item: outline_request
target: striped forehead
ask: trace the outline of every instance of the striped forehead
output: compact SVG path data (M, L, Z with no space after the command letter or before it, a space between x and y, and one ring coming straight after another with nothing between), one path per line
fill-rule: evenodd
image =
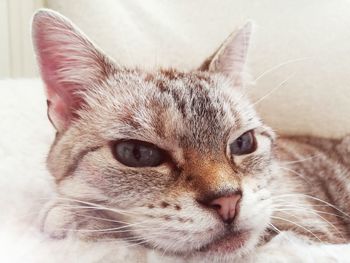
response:
M179 142L184 147L196 148L205 151L209 148L212 150L221 148L225 134L231 129L233 125L237 125L239 117L227 98L220 90L219 83L208 74L203 72L189 73L182 73L174 71L161 71L160 74L153 77L152 82L155 86L156 90L159 94L164 106L169 113L167 116L172 118L171 111L176 111L178 118L174 118L174 120L182 123L173 123L173 130L179 127L183 128L182 133L177 134L179 137Z
M100 108L105 112L103 117L95 118L99 120L106 118L104 127L106 127L104 134L108 134L108 138L132 138L157 143L166 141L170 144L176 143L179 147L195 149L202 151L222 150L225 136L232 128L239 129L243 125L245 116L240 113L245 112L243 103L231 94L232 89L223 78L206 72L196 72L184 73L171 70L149 74L137 72L128 72L123 79L119 77L119 87L109 89L110 94L105 97L106 104ZM109 128L112 124L113 130Z

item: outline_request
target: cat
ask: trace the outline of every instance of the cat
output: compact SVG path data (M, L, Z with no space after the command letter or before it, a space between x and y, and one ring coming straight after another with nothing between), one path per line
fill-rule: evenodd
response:
M57 133L47 158L47 167L55 181L56 195L41 211L40 227L43 233L54 239L61 240L73 238L89 242L111 242L138 251L137 260L142 261L148 251L177 260L205 262L257 261L263 248L268 248L282 236L291 241L287 248L299 241L303 246L322 244L344 244L350 242L350 188L350 136L337 140L303 136L295 137L278 137L259 117L245 94L245 66L253 24L248 23L230 36L218 50L197 69L187 72L171 69L161 69L151 72L123 67L106 55L66 18L56 12L44 9L34 15L32 28L33 42L42 78L46 86L48 117ZM123 261L117 255L113 255L115 262Z

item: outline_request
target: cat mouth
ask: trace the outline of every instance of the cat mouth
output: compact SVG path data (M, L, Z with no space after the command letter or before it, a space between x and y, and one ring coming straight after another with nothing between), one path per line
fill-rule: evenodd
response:
M215 240L203 247L198 250L199 252L230 253L231 253L244 246L246 242L249 238L249 234L250 233L247 231L242 232L228 233L220 238Z

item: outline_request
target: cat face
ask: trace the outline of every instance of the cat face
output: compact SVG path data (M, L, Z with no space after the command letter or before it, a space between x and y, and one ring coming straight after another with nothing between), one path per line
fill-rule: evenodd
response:
M265 187L274 169L272 151L274 135L258 118L252 106L242 92L242 74L251 28L250 23L228 39L222 48L198 70L183 72L172 70L161 70L153 72L122 68L104 55L77 29L63 17L51 11L38 11L33 20L33 38L43 79L46 85L49 118L57 130L57 135L48 157L48 166L57 183L57 198L48 206L43 217L43 230L54 237L77 236L87 239L111 238L141 245L167 253L185 256L196 255L211 255L215 257L239 256L256 245L268 225L271 212L268 192Z

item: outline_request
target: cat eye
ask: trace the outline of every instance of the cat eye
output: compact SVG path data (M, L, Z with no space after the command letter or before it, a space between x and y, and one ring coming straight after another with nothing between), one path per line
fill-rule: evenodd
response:
M230 151L231 155L242 155L249 154L255 151L257 147L255 138L254 133L252 130L243 134L230 144Z
M115 143L112 147L113 153L116 159L121 163L127 166L132 167L154 167L159 165L164 162L165 158L165 153L160 149L152 144L145 142L134 140L127 140L123 141L119 141Z

